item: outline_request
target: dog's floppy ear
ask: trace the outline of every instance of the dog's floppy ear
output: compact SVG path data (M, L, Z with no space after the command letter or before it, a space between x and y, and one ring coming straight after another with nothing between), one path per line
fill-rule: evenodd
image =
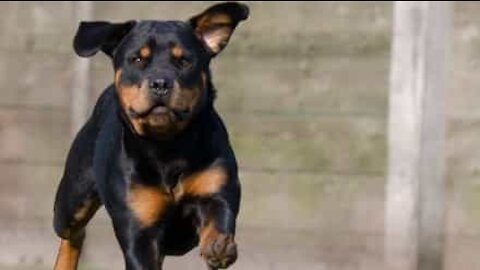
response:
M73 46L75 51L79 56L86 57L92 56L101 50L106 54L112 57L115 49L126 34L133 28L136 23L135 21L128 21L124 23L112 23L100 21L95 22L81 22L75 36Z
M218 4L209 8L202 13L192 17L189 21L197 37L202 41L213 56L219 53L227 44L235 28L239 22L247 19L249 15L249 10L247 6L243 4L231 2Z

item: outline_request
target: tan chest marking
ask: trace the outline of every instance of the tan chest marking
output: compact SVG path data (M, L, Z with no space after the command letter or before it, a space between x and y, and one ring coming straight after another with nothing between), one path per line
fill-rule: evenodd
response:
M195 173L181 180L174 193L177 200L185 196L190 196L199 197L208 196L219 192L226 183L228 179L228 175L224 168L219 167L215 167L199 172Z
M228 178L227 172L222 167L215 167L199 172L195 173L181 180L177 187L173 190L173 194L167 193L162 187L148 187L140 185L133 185L128 192L128 205L140 223L145 227L149 227L153 225L163 217L170 206L176 201L178 201L185 196L202 197L212 195L219 192L226 183Z
M145 227L149 227L155 224L159 220L160 220L165 213L172 202L172 197L163 190L163 189L155 187L148 187L139 185L135 185L129 190L128 199L128 203L130 208L140 223Z

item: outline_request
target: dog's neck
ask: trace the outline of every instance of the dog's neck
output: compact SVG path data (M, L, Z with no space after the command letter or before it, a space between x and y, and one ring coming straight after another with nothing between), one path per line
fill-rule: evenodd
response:
M183 131L171 138L163 140L138 136L130 129L124 125L123 132L123 146L124 152L129 160L135 161L134 167L141 166L135 171L144 173L148 171L147 175L140 176L141 179L152 184L161 184L167 187L174 187L178 181L180 175L198 170L207 165L212 158L212 152L209 148L209 142L204 140L210 137L207 117L212 113L207 110L202 110L202 112L193 119L191 124Z

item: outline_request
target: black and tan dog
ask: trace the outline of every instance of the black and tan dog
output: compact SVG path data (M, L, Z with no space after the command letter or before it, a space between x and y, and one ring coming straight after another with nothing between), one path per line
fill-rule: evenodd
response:
M124 23L82 22L75 37L74 48L79 56L88 57L102 51L111 57L115 72L114 83L102 93L91 117L75 138L67 159L65 171L57 192L54 210L54 227L57 234L62 238L55 269L76 269L85 233L85 227L100 206L104 205L111 218L116 236L123 252L127 269L153 270L162 268L163 258L168 255L182 255L198 245L209 269L227 268L237 259L237 248L234 241L236 217L239 210L240 188L237 173L237 164L223 123L213 106L215 90L211 82L209 63L226 45L238 23L248 17L248 7L237 3L216 4L188 21L129 21Z

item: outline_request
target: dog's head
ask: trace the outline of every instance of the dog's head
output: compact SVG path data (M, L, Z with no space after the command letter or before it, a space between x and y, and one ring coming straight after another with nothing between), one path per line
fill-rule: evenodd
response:
M114 82L120 104L125 118L135 133L141 136L152 136L158 138L168 138L185 129L198 112L210 101L208 85L210 60L220 52L227 44L235 28L240 21L247 19L249 11L245 5L236 3L223 3L215 5L186 21L130 21L123 23L95 22L81 22L74 40L74 49L79 56L86 57L92 56L101 50L112 58L115 71Z

